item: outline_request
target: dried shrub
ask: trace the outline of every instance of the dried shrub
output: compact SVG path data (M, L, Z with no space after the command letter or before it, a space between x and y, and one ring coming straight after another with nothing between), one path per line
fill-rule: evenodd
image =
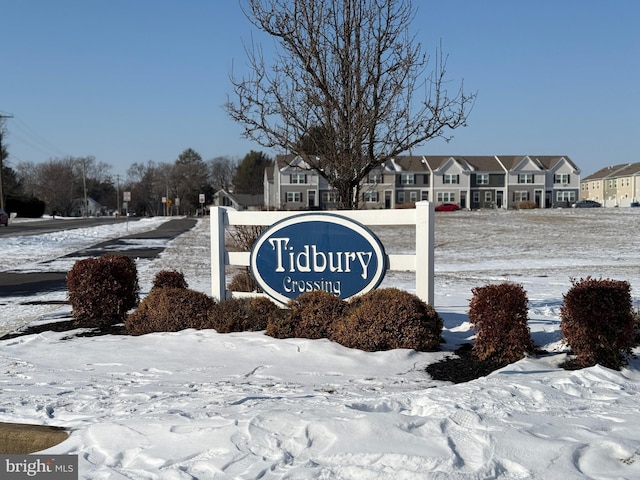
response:
M145 297L136 310L126 317L125 328L128 334L141 335L156 332L175 332L190 328L200 329L206 324L209 312L215 305L214 300L206 294L189 289L179 288L161 288L153 290Z
M241 292L259 292L260 288L248 269L244 269L234 275L229 283L228 288L230 291Z
M609 279L595 279L588 277L580 280L572 279L572 287L563 297L564 301L560 311L561 321L561 329L565 337L565 341L571 348L575 357L574 365L578 367L586 367L598 364L610 368L619 369L627 363L634 342L635 330L629 282Z
M351 303L350 312L345 319L336 326L333 340L351 348L355 348L367 351L376 351L405 348L421 351L437 351L439 347L443 323L441 318L433 307L420 300L417 296L395 288L386 288L372 291L360 297L355 298Z
M262 297L256 297L254 298L233 298L224 300L218 303L210 310L207 322L204 328L210 328L214 329L219 333L224 333L250 331L258 331L265 330L269 321L275 321L283 315L279 307L269 299Z
M289 314L285 314L280 317L272 319L268 322L266 327L265 334L274 338L283 339L296 337L295 328L295 324L291 318Z
M183 273L175 270L162 270L155 275L152 286L152 290L160 288L181 288L185 289L188 288L188 284L185 278Z
M231 237L232 248L242 251L250 251L258 237L266 230L267 226L251 225L238 225L228 229L229 236Z
M104 327L121 323L124 319L128 311L136 306L138 302L139 286L135 261L130 257L122 255L104 255L100 257L89 258L77 261L68 273L66 277L69 301L72 307L72 314L78 326L87 327Z
M521 210L526 209L535 209L537 208L537 204L533 201L522 201L517 204L517 209Z
M636 346L640 346L640 307L639 307L633 310L633 319L635 331L635 338L634 345Z
M289 301L286 321L279 320L278 325L268 326L266 334L280 338L307 338L311 339L332 338L335 325L345 317L349 308L349 303L326 291L318 290L305 293L296 298Z
M469 320L472 326L476 331L476 338L472 352L479 360L487 360L507 364L523 358L525 354L534 352L534 346L528 325L528 301L526 293L521 285L506 283L494 285L489 285L472 289L473 297L470 303Z

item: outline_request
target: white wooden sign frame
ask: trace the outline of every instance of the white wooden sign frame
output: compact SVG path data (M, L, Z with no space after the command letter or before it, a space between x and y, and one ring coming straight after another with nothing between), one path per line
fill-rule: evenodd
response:
M414 209L372 210L343 210L331 212L359 222L367 226L376 225L415 225L415 254L388 254L388 270L403 271L416 271L416 296L434 307L434 204L427 201L419 201ZM226 289L225 265L250 266L250 252L227 252L225 245L225 230L227 226L244 225L270 226L276 222L295 215L301 215L301 211L237 211L215 206L210 208L211 248L211 267L212 297L217 301L238 296L242 296L241 292L231 292Z

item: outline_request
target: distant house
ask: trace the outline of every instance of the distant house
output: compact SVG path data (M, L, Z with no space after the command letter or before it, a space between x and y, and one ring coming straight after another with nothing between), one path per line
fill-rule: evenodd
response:
M579 198L580 170L568 156L423 156L409 155L392 158L372 170L360 185L360 207L364 209L382 209L401 208L422 200L428 200L437 204L454 203L465 209L492 208L517 208L526 202L540 208L568 207ZM290 155L280 155L273 166L264 171L264 203L269 208L289 210L315 209L328 210L336 207L336 193L325 180L309 167L309 163L302 157Z
M214 198L213 205L231 207L239 211L248 210L261 210L264 206L262 193L254 195L250 194L238 194L229 192L223 189L222 189L215 193Z
M100 216L106 214L106 207L102 205L91 197L87 197L85 206L85 198L78 198L73 201L71 211L71 216L77 217L92 216Z
M598 201L606 207L626 207L636 204L640 201L640 163L624 163L605 167L586 177L581 182L580 195L580 199L585 199Z

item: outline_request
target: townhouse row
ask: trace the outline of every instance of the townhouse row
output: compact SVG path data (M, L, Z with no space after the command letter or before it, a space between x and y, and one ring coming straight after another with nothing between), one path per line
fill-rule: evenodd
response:
M640 163L625 163L606 167L588 176L581 181L580 195L580 199L585 199L597 201L606 207L620 207L639 206L640 198Z
M423 199L437 203L454 203L465 209L498 208L519 208L525 204L542 208L569 207L578 200L581 182L579 169L568 156L401 156L391 159L370 172L361 185L359 202L360 208L371 209L403 208ZM284 210L331 209L336 208L336 193L321 176L312 170L302 156L278 155L273 166L266 168L264 179L264 207Z

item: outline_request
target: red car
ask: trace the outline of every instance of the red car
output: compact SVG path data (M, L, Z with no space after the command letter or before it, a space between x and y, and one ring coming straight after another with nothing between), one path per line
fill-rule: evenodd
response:
M9 216L3 209L0 209L0 225L8 226Z
M444 203L439 205L435 206L435 211L446 212L455 211L460 210L460 207L456 204L448 203Z

